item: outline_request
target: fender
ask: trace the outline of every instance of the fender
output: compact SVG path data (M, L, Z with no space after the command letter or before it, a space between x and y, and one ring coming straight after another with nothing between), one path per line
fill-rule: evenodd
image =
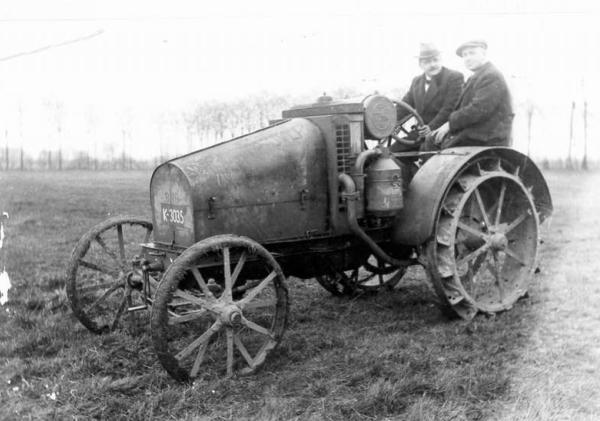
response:
M553 210L549 189L539 169L529 157L513 149L502 147L457 147L444 150L431 156L415 175L411 181L405 196L404 208L396 215L393 230L393 239L395 243L405 245L421 245L430 239L434 231L434 227L439 208L452 181L465 168L481 159L499 159L504 169L519 176L524 184L531 192L535 206L539 216L540 223L550 216Z

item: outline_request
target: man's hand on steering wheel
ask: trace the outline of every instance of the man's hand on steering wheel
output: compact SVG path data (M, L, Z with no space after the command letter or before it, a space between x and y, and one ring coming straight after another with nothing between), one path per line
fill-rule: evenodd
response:
M408 146L416 146L422 142L427 134L431 133L431 129L426 125L424 123L421 117L415 109L405 102L398 100L393 100L396 106L409 112L407 115L398 121L396 127L391 136L395 141ZM400 132L403 132L405 136L409 136L410 132L402 125L414 117L417 122L416 128L419 134L416 140L410 140L405 137L399 136Z
M432 131L428 125L423 125L418 127L417 128L419 133L419 137L422 138L424 138L432 132Z

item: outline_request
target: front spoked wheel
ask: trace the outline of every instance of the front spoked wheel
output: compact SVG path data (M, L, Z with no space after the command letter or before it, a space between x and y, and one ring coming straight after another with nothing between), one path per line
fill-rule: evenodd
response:
M165 273L156 293L151 319L151 329L154 348L162 365L174 379L184 381L204 376L226 376L252 373L262 365L269 354L280 342L286 326L288 310L288 296L283 273L279 265L268 251L251 239L229 235L222 235L209 238L193 245L178 257Z
M478 312L493 313L510 309L516 301L526 293L529 281L536 267L539 219L530 193L517 174L513 174L502 168L499 161L483 161L469 167L455 179L444 199L437 220L435 238L426 246L427 262L427 271L446 310L463 318L470 319Z
M122 216L109 219L91 229L79 241L73 251L67 268L66 279L67 294L73 311L78 320L91 331L98 334L115 330L127 309L141 293L142 288L141 275L132 265L133 258L141 252L140 244L147 243L152 232L152 223L135 217Z

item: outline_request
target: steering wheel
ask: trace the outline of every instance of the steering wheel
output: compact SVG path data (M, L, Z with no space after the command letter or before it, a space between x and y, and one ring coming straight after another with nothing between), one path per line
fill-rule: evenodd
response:
M409 140L405 138L400 136L400 132L403 132L406 136L409 135L409 131L403 125L412 118L414 117L417 121L419 127L424 125L424 122L422 118L415 109L405 102L398 100L392 100L397 106L403 108L410 113L404 117L397 122L395 127L391 135L389 140L394 139L395 141L408 146L415 146L419 144L424 141L424 137L419 137L415 140Z

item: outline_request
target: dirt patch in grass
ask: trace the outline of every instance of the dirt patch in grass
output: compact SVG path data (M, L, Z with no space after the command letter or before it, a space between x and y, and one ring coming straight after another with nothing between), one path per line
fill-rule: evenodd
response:
M0 209L11 213L7 242L7 269L13 283L9 303L0 309L0 396L4 418L65 419L314 419L349 420L376 419L596 419L600 414L597 380L600 366L600 321L597 310L600 294L597 282L600 230L599 174L548 173L556 209L541 253L541 273L536 276L528 297L518 302L513 310L493 317L480 316L470 322L448 321L435 306L436 298L419 268L412 269L395 291L349 299L333 298L313 281L290 279L291 319L283 341L259 373L246 377L198 381L193 384L179 384L171 380L155 359L143 315L137 325L100 337L89 332L72 316L64 290L64 268L75 242L92 226L115 214L133 214L149 218L148 172L114 173L63 172L59 173L6 173L0 178Z

